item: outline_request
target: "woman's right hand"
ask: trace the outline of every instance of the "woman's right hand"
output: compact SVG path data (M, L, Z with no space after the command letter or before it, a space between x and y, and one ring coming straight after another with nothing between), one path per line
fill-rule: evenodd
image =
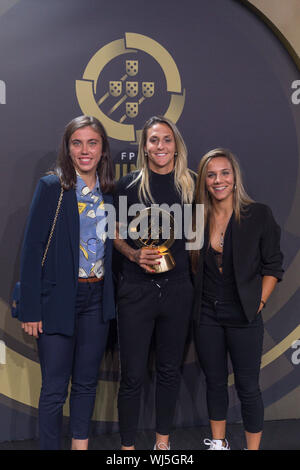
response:
M33 336L36 338L38 338L40 333L41 335L43 332L42 321L38 321L40 322L23 322L21 325L24 332L31 336Z
M142 248L137 250L133 250L132 256L132 260L136 263L142 268L148 272L152 273L156 271L153 268L154 265L158 265L160 264L159 259L163 257L162 256L159 251L158 249Z

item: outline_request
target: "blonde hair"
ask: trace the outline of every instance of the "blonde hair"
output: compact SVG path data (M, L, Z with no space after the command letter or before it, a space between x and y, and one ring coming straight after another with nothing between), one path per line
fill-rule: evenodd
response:
M196 185L195 203L204 204L205 225L211 214L213 209L211 196L207 189L206 184L207 168L209 163L213 158L220 157L226 158L230 163L233 170L234 178L233 203L233 210L237 221L240 221L241 213L246 206L254 202L247 193L243 184L240 166L236 157L229 150L222 148L217 148L210 151L203 156L198 167L198 173Z
M213 158L220 157L226 158L230 162L233 172L234 178L233 201L233 209L235 218L239 223L243 212L245 211L248 205L254 202L247 193L243 184L240 166L237 159L231 151L223 148L217 148L210 151L203 156L198 167L198 174L196 183L195 200L195 204L204 204L204 227L206 227L208 222L209 222L213 213L213 205L211 196L207 189L206 182L208 164ZM192 265L192 270L195 272L197 268L199 256L199 251L195 250L190 253ZM196 221L194 216L193 219L193 230L196 231Z
M154 202L151 192L149 182L149 175L148 160L144 150L147 139L147 133L150 128L157 123L166 124L172 131L175 139L176 151L174 170L174 178L175 186L179 194L180 194L182 203L193 203L195 184L190 171L187 166L187 149L183 138L175 124L170 120L161 116L152 116L145 124L142 131L138 149L137 166L137 174L136 176L129 186L133 185L140 182L138 193L139 198L141 202Z

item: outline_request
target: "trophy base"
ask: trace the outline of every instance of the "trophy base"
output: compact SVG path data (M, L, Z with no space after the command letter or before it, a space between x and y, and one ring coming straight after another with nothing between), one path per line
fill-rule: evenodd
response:
M172 255L169 251L160 251L162 258L160 258L160 264L158 265L154 265L153 267L156 273L161 273L169 271L175 267L175 261Z

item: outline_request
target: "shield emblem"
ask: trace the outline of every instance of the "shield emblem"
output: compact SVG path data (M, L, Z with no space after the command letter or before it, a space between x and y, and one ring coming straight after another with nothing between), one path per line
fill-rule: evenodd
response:
M135 76L138 72L138 60L126 60L126 73L130 76Z
M138 103L136 102L127 102L126 105L126 113L128 117L133 118L137 116L138 112Z
M143 96L149 98L153 96L154 94L154 82L142 82L142 92Z
M120 95L122 91L122 82L120 81L110 81L109 84L109 91L110 95L111 95L115 97L121 96Z
M126 81L126 92L127 96L132 97L136 96L138 93L138 82Z

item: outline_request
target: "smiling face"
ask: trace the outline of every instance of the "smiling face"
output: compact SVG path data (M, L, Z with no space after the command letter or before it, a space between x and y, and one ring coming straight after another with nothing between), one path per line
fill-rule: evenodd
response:
M164 174L170 173L174 168L174 155L176 151L176 145L174 135L172 130L166 123L156 123L147 130L147 136L144 150L148 155L148 168L154 172Z
M76 171L82 176L96 176L96 170L102 154L102 138L99 133L94 130L91 126L86 126L75 131L71 136L69 142L69 148L70 156Z
M213 201L217 201L232 200L233 196L233 192L235 181L233 169L231 164L229 160L225 157L216 157L211 159L207 166L206 183L206 187L211 196Z

